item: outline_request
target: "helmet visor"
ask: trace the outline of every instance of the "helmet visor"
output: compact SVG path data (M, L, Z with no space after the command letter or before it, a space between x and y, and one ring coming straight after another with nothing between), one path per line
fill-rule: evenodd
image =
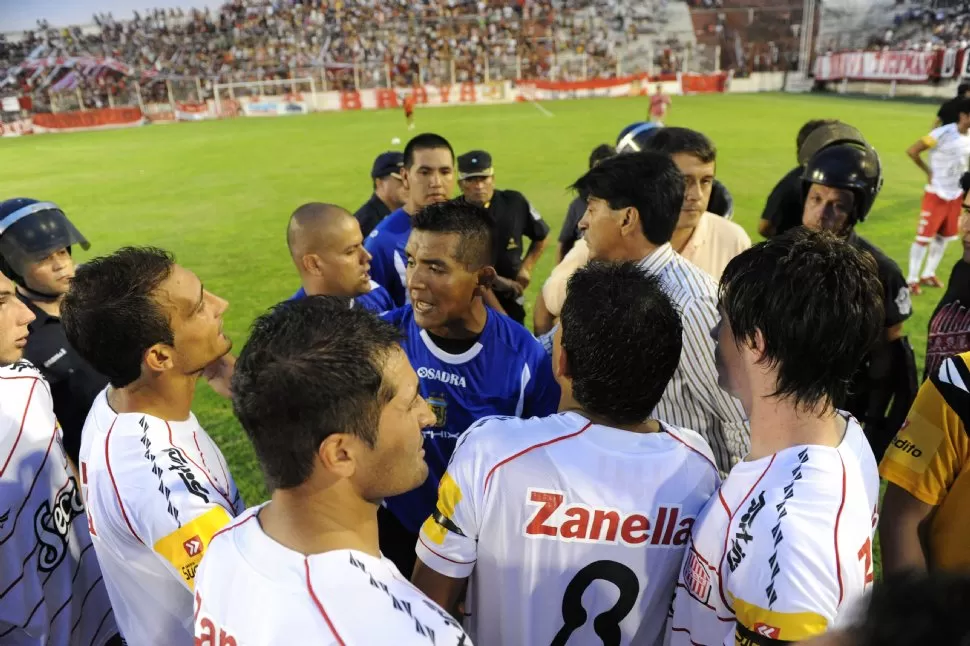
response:
M91 247L88 241L55 204L48 202L42 202L29 205L4 217L0 222L0 254L15 267L20 267L26 262L35 262L45 258L57 250L79 244L85 250Z

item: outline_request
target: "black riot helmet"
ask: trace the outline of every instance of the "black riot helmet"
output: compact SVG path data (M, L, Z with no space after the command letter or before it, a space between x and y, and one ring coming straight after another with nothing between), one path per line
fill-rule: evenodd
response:
M881 164L877 153L871 146L854 143L843 143L825 147L813 155L807 162L802 177L802 202L803 208L812 183L834 188L851 190L855 198L850 226L865 220L882 186Z
M617 137L616 149L616 153L639 152L647 149L646 143L662 126L652 122L636 122L624 128Z
M56 204L27 198L15 198L0 202L0 271L23 287L27 287L22 276L26 264L42 260L59 249L66 248L70 251L71 245L78 244L87 251L91 245Z

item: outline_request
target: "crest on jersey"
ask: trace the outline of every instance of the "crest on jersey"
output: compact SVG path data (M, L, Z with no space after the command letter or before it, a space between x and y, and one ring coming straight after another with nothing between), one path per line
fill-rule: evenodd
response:
M709 599L712 587L710 575L706 566L693 549L689 549L687 557L683 569L683 576L685 583L687 589L691 595L703 603L707 603Z
M911 296L908 286L901 287L894 301L897 308L901 316L908 316L912 311Z
M447 417L447 401L441 396L432 395L427 400L428 403L436 418L435 427L443 427L446 425Z
M183 547L186 553L190 557L194 557L199 555L202 550L202 542L199 536L196 535L183 542Z

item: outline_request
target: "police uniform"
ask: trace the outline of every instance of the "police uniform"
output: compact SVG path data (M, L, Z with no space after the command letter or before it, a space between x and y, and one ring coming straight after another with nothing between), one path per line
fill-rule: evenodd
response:
M94 399L108 385L108 379L97 371L74 350L67 340L60 318L47 313L21 294L17 294L21 301L29 308L36 318L28 327L30 332L24 355L41 373L50 385L54 412L63 430L64 450L77 465L83 425Z
M358 220L362 234L366 238L380 222L390 214L391 210L380 198L377 194L373 193L369 199L354 213L354 217ZM371 172L371 180L392 176L399 178L400 170L403 166L403 154L396 151L391 151L380 154L375 160Z
M523 236L535 242L544 240L551 230L539 213L520 192L512 190L496 190L491 199L485 206L493 220L493 259L496 273L503 278L515 280L522 266L523 254ZM490 155L483 151L474 151L458 157L459 180L494 174ZM516 297L507 292L495 291L496 297L507 314L521 324L525 318L524 300L522 296Z

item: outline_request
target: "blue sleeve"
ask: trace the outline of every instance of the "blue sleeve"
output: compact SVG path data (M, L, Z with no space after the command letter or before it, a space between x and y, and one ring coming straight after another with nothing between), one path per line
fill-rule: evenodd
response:
M375 231L365 242L364 247L372 256L370 268L370 274L372 279L380 285L386 288L388 285L389 272L393 272L393 267L388 258L385 247L379 235L375 235L379 231Z
M553 375L551 358L537 342L536 349L532 354L530 368L533 372L533 376L526 388L526 397L523 410L523 418L548 416L557 412L561 393L560 388Z
M396 307L386 289L379 285L366 294L356 297L354 302L360 307L376 314L380 314Z

